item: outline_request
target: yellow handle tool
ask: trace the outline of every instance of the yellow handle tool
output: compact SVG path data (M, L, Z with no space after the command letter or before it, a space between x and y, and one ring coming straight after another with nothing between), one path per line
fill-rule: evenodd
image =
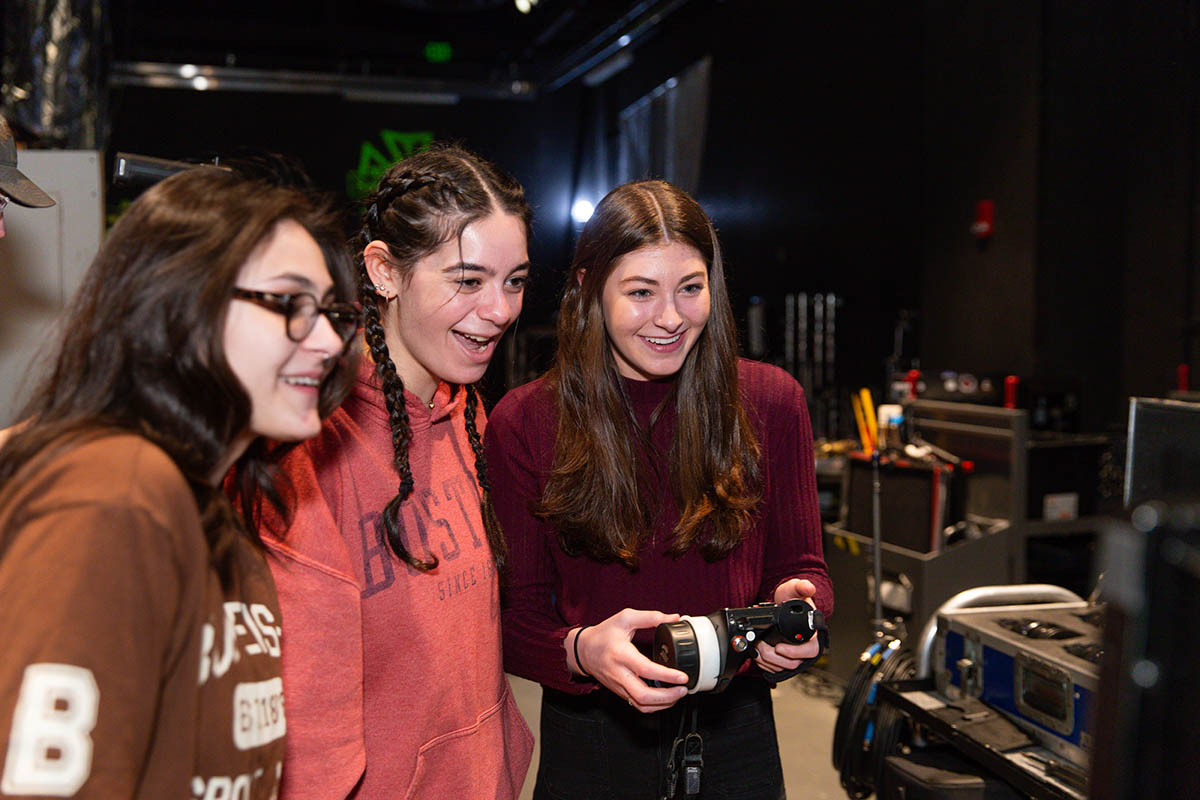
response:
M874 445L868 428L865 419L859 394L851 394L851 402L863 450L868 453L873 452Z
M862 412L870 438L872 451L878 448L878 428L876 412L869 389L865 387L860 390Z

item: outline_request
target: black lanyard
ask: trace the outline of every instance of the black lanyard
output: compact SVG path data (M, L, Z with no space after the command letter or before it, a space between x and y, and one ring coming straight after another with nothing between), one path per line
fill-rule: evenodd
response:
M685 798L698 797L700 790L700 781L703 762L703 740L698 731L698 712L699 702L690 696L684 699L677 735L673 743L668 765L667 789L663 800L674 800L681 766L683 771ZM684 735L685 722L690 714L691 720L690 732Z

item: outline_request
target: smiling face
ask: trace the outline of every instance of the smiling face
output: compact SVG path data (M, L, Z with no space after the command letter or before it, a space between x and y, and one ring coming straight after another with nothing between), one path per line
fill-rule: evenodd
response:
M286 332L286 316L246 300L231 299L224 328L225 359L253 403L248 434L286 442L315 436L322 426L318 410L320 385L332 363L332 357L342 353L343 342L322 314L311 332L300 342L291 341ZM282 294L310 293L323 305L333 300L333 283L319 245L301 225L291 220L281 220L241 267L236 284L238 288Z
M620 375L637 380L667 379L678 372L706 326L710 313L710 297L706 264L698 251L686 244L672 242L664 246L641 248L619 258L605 280L601 300L606 329Z
M440 382L467 384L481 380L503 334L520 313L529 268L525 225L518 216L496 212L467 225L460 238L449 239L402 275L397 269L379 270L379 260L372 257L374 243L367 248L368 267L373 279L384 274L381 284L389 299L384 321L388 350L407 389L428 402Z

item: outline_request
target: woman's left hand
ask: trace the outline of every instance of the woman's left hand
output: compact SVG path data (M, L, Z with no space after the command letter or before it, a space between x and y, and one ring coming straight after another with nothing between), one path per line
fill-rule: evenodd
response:
M758 642L756 662L763 671L774 673L797 669L803 660L817 656L821 650L816 636L802 644L781 643L777 645L772 645L762 641ZM779 584L774 593L773 602L779 604L794 599L803 599L815 608L811 598L815 593L815 587L809 580L794 578Z

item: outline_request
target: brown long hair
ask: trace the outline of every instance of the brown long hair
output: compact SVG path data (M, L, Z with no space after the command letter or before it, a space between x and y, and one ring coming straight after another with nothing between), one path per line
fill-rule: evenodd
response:
M224 582L230 578L228 554L239 521L223 491L211 483L212 475L251 420L251 400L227 362L222 335L232 292L243 264L283 219L294 220L313 236L322 252L339 300L354 297L353 267L339 219L307 191L216 169L196 168L165 179L139 196L108 234L67 311L54 367L17 418L28 421L0 450L0 490L4 489L25 464L52 445L74 442L104 429L119 428L139 434L163 449L187 479L201 514L212 560ZM247 537L259 541L253 511L264 496L279 504L270 465L282 451L258 437L239 459L232 493L243 510L242 527ZM322 418L339 405L349 388L355 369L342 357L320 387L319 408Z
M639 430L619 374L606 331L601 300L604 285L618 259L636 250L679 242L696 249L708 267L711 315L703 332L682 366L673 392L666 401L675 403L677 420L669 458L681 515L674 528L669 553L679 556L698 544L708 561L723 558L740 542L761 497L758 441L740 401L737 374L737 339L715 228L699 204L681 189L662 181L642 181L617 187L602 200L581 233L560 308L556 360L546 379L556 398L559 420L553 465L541 502L533 506L536 515L554 525L564 551L637 568L639 549L648 535L657 498L644 497L635 446L648 440L648 432Z
M530 236L532 213L521 184L489 162L464 148L451 145L440 145L402 160L384 174L375 193L366 199L364 223L360 236L362 248L376 239L387 244L392 265L408 276L416 263L446 242L460 237L468 225L497 211L517 216L523 222L527 240ZM404 385L390 356L382 320L382 306L360 252L358 259L360 287L367 344L379 375L391 426L394 466L400 481L397 493L384 509L382 516L386 541L399 558L420 571L436 568L439 559L431 553L424 559L409 552L400 533L399 511L415 487L408 456L411 432L404 396ZM479 394L475 386L466 386L465 422L468 439L475 456L476 478L481 490L481 514L496 566L502 567L507 547L490 501L486 460L476 422Z

